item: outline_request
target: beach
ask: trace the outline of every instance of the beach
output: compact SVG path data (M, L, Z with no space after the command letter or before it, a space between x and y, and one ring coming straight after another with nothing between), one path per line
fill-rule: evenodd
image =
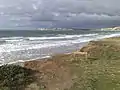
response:
M31 30L24 31L26 30L20 30L14 31L16 30L10 31L11 30L7 31L0 31L0 64L6 64L20 62L24 62L29 60L33 60L40 59L52 56L53 55L58 54L69 53L75 51L79 49L83 46L87 44L89 41L94 40L101 40L101 39L113 37L120 36L120 31L99 31L95 30L91 31L87 30L74 30L68 31L70 30L58 31L53 31L51 30L47 31Z
M0 0L0 90L120 90L120 5L120 0Z
M87 41L87 42L78 43L74 44L71 46L62 46L53 48L49 48L42 51L46 52L51 49L52 53L48 55L43 58L19 60L12 59L14 60L13 62L9 59L7 64L9 64L8 66L4 65L0 67L1 72L5 72L0 74L3 78L0 85L1 89L5 90L9 90L9 85L11 89L12 90L23 90L119 90L120 86L119 82L120 80L119 76L120 72L120 66L119 68L120 62L120 41L119 32L116 32L112 35L110 31L109 35L103 35L102 33L101 37L96 36L96 34L88 34L84 35L85 37ZM11 53L12 52L6 52L11 55L13 54L13 56L17 54L21 55L22 54L16 53L15 54ZM40 49L37 50L39 51L34 54L32 51L33 55L36 55L36 53L40 54ZM29 54L31 55L31 53L27 53L27 54L23 53L22 56L24 55L25 56ZM89 41L87 39L87 38L91 38L93 39ZM19 42L24 43L24 40ZM7 83L6 84L2 81L6 81ZM84 37L82 37L80 41L84 38ZM19 41L18 39L17 43L17 45ZM80 38L81 36L77 35L80 36L77 38ZM34 42L36 43L36 39ZM13 82L13 84L9 83ZM76 34L75 37L73 38L76 38ZM4 53L0 55L3 55L5 52ZM26 75L23 74L26 73ZM14 72L16 71L17 73ZM15 78L18 77L17 79Z
M120 90L120 5L120 0L0 0L0 90Z
M120 80L119 76L120 72L120 67L119 69L120 61L120 37L116 37L114 38L109 38L98 41L91 41L85 46L79 50L75 51L78 53L73 52L69 54L62 54L53 56L50 58L41 60L29 61L24 63L24 67L27 68L38 71L39 72L34 75L37 77L37 80L33 83L30 85L28 85L26 90L33 90L29 88L34 88L34 90L40 90L37 88L41 88L44 90L89 90L87 89L92 90L119 90L120 88L119 80ZM43 85L42 87L39 85ZM80 53L77 52L82 52Z

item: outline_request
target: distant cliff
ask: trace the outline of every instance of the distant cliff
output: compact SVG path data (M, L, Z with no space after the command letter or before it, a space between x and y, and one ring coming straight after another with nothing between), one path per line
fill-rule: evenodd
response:
M120 26L116 27L108 28L101 28L102 31L107 30L120 30Z

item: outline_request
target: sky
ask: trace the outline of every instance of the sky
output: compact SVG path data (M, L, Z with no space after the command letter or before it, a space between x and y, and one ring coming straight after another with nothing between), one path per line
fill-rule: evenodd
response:
M0 28L19 28L23 29L28 28L51 28L55 27L68 28L98 28L107 27L120 26L120 0L0 0Z

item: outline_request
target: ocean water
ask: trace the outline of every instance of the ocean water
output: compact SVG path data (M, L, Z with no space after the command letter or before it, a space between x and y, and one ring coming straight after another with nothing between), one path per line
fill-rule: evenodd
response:
M113 37L118 36L120 36L120 31L91 31L75 30L71 31L67 30L63 31L53 31L51 30L47 31L31 30L33 31L27 30L17 30L9 31L3 30L5 31L0 31L0 64L5 64L17 62L23 62L29 60L35 59L39 59L51 56L51 55L63 53L68 53L74 51L78 49L82 46L86 44L88 42L92 40L97 40L105 38Z

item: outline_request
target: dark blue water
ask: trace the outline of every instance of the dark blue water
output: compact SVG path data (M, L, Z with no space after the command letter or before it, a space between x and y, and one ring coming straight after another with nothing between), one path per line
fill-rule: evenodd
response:
M0 58L1 62L0 63L7 63L16 62L22 60L24 61L32 59L41 58L53 55L53 54L66 53L74 51L77 49L78 49L86 43L92 40L97 40L110 37L120 36L120 32L118 31L92 31L74 30L56 31L48 30L50 31L46 31L32 30L34 31L26 30L17 30L11 31L3 30L5 31L0 31Z
M107 34L105 33L112 33L110 32L114 33L119 31L113 31L109 32L105 31L97 31L93 30L95 31L81 30L73 30L69 31L71 30L58 31L54 31L50 30L46 31L34 30L10 30L12 31L8 30L1 30L0 33L0 37L35 37L50 36L55 36L60 34L63 35L74 35L87 34L98 33L105 34L103 33Z

